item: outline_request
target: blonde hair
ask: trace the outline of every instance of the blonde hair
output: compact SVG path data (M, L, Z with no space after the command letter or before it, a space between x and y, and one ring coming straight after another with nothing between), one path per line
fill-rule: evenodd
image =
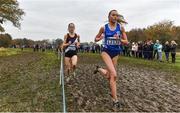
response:
M119 14L118 13L118 18L117 22L121 24L128 24L124 18L124 16Z
M117 22L120 24L128 24L124 18L124 16L118 13L118 18ZM111 10L108 15L108 20L110 16L113 11L119 12L116 10Z
M179 45L173 40L172 39L171 44Z
M166 40L165 44L169 44L168 40L167 42Z

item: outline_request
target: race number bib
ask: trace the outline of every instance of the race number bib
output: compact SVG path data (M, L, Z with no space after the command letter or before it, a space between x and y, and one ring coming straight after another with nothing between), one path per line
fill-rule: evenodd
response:
M71 51L69 50L74 51L76 50L76 48L75 44L70 44L72 45L69 45L65 51L66 52Z
M112 37L108 37L106 43L108 45L120 45L121 43L120 38Z

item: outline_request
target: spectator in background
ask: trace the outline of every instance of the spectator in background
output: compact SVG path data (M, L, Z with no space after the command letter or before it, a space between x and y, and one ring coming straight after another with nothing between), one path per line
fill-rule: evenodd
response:
M100 49L101 49L99 44L97 44L96 43L95 48L96 53L100 53Z
M127 52L126 56L131 57L131 47L132 49L131 44L129 41L128 43L125 47L125 50L127 50L126 54Z
M159 45L159 40L156 40L156 42L153 47L154 51L154 56L153 56L155 60L155 58L157 54L157 59L159 59L158 56L159 56L157 51L159 51L157 49Z
M125 45L123 45L121 46L123 55L124 57L126 54Z
M170 49L170 45L168 41L167 40L163 48L163 49L165 53L166 61L169 62L169 55Z
M23 51L25 47L25 45L21 45L21 51Z
M149 55L148 59L151 60L153 60L153 47L154 45L152 40L149 40L148 44L149 48L148 46L149 50Z
M149 39L147 42L147 59L150 60L151 58L151 44Z
M174 40L172 41L171 42L171 47L170 45L172 59L172 63L175 63L176 57L176 52L177 44Z
M94 43L90 48L91 48L92 53L95 53L95 48L96 50L95 45Z
M135 43L135 57L138 57L138 43Z
M148 59L148 51L147 53L148 49L148 45L146 41L145 41L143 45L143 53L144 59Z
M125 45L124 46L124 50L125 56L127 56L128 46L128 44L127 44Z
M161 43L159 41L158 47L157 45L158 58L159 61L162 62L162 49L163 47Z
M143 52L143 47L142 42L138 42L138 58L142 58Z
M135 57L136 45L134 41L132 44L132 56L134 56Z
M46 48L46 44L45 42L42 46L41 44L42 52L45 52Z

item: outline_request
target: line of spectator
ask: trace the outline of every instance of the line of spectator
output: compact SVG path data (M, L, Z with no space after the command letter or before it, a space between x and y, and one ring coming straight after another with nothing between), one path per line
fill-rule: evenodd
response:
M156 44L155 42L154 44L152 40L147 40L149 41L142 42L140 41L136 43L134 42L130 43L121 47L123 47L123 55L126 56L130 56L128 57L134 56L132 57L142 58L150 60L156 59L161 62L164 60L162 60L163 52L164 51L167 63L168 61L169 63L169 56L171 52L172 62L173 63L175 63L176 57L176 53L177 43L173 40L170 44L167 40L166 42L163 46L159 40L156 40Z

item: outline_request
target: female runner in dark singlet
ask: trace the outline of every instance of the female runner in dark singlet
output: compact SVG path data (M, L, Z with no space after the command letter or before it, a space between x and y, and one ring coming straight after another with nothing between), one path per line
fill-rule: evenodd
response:
M75 33L75 27L74 23L70 23L68 26L68 29L69 33L67 33L64 37L63 47L65 51L65 72L69 75L71 70L72 70L74 75L75 75L75 71L78 59L77 54L77 49L80 45L80 37L79 35Z

